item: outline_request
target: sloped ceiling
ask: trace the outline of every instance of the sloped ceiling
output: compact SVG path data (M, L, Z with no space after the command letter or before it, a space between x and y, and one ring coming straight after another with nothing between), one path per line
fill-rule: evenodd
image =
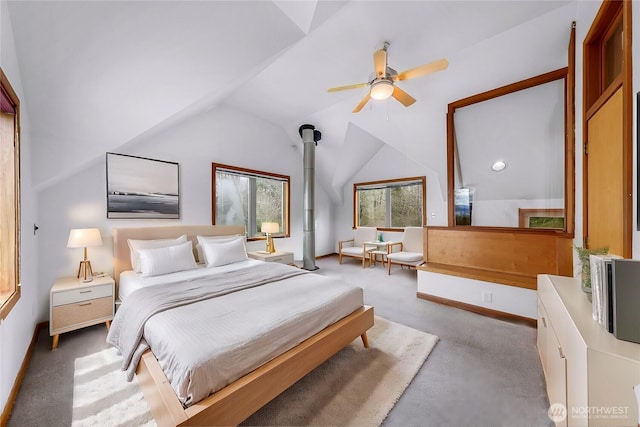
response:
M570 3L555 1L191 1L51 1L8 1L27 108L31 122L33 183L41 189L83 167L108 151L115 151L146 133L222 103L250 113L282 127L291 138L288 144L299 142L298 126L310 122L323 132L322 149L316 150L317 180L338 201L344 185L386 143L444 177L444 138L434 142L423 139L423 127L443 122L448 100L437 99L438 86L448 83L442 72L402 83L402 87L419 101L407 109L393 100L371 103L359 115L350 112L366 93L365 89L328 94L326 88L366 81L373 70L372 53L390 40L389 64L399 72L444 57L452 58L468 47Z

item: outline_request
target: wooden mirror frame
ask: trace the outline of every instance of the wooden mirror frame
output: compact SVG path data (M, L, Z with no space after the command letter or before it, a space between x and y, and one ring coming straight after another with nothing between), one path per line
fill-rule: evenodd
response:
M448 204L448 226L457 228L464 227L471 229L494 228L514 230L526 230L527 232L564 234L573 235L574 231L574 203L575 198L574 191L575 186L574 169L574 129L573 125L574 119L574 87L572 64L566 67L481 93L448 104L447 121L447 182ZM564 79L565 85L565 127L564 194L565 230L539 229L528 229L513 227L491 227L460 225L455 225L455 164L454 141L455 132L454 115L457 109L547 83L554 81Z

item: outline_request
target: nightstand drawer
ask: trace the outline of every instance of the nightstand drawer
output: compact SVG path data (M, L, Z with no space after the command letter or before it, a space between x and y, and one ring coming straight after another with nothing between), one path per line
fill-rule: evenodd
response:
M76 303L57 306L52 309L51 329L56 330L97 319L111 317L113 312L113 300L110 295L109 297L100 298Z
M274 256L267 258L264 259L264 261L269 262L274 262L286 264L293 264L294 262L293 258L293 254L284 254L282 255Z
M294 255L292 252L282 251L277 251L273 253L270 253L262 251L255 251L251 252L247 252L248 257L262 261L267 262L275 262L285 264L294 265Z
M100 285L64 291L53 293L52 298L52 304L54 307L64 305L106 297L112 297L112 284L106 284L104 285Z

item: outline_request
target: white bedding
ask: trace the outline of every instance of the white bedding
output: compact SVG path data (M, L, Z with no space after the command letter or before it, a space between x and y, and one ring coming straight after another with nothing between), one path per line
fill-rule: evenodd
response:
M362 288L312 273L307 273L164 311L151 316L144 326L144 338L157 358L179 399L186 407L195 403L258 367L354 311L363 305ZM252 260L213 269L203 268L141 280L144 286L170 282L171 280L200 277L225 271L249 269L259 270L262 261ZM123 307L128 303L125 295Z

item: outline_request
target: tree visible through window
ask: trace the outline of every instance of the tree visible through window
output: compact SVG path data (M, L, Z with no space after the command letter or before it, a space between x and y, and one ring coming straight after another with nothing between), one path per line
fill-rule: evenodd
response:
M290 177L286 176L214 163L212 172L213 186L213 223L220 225L244 225L247 231L247 238L254 238L263 236L261 229L262 223L278 223L280 227L280 235L289 236L289 189Z
M0 318L5 318L20 297L19 274L19 263L20 241L19 235L20 223L20 158L19 127L19 101L2 70L0 69L0 220Z
M373 226L381 228L401 228L409 226L421 226L425 224L426 177L421 177L398 179L354 184L354 214L355 226Z

